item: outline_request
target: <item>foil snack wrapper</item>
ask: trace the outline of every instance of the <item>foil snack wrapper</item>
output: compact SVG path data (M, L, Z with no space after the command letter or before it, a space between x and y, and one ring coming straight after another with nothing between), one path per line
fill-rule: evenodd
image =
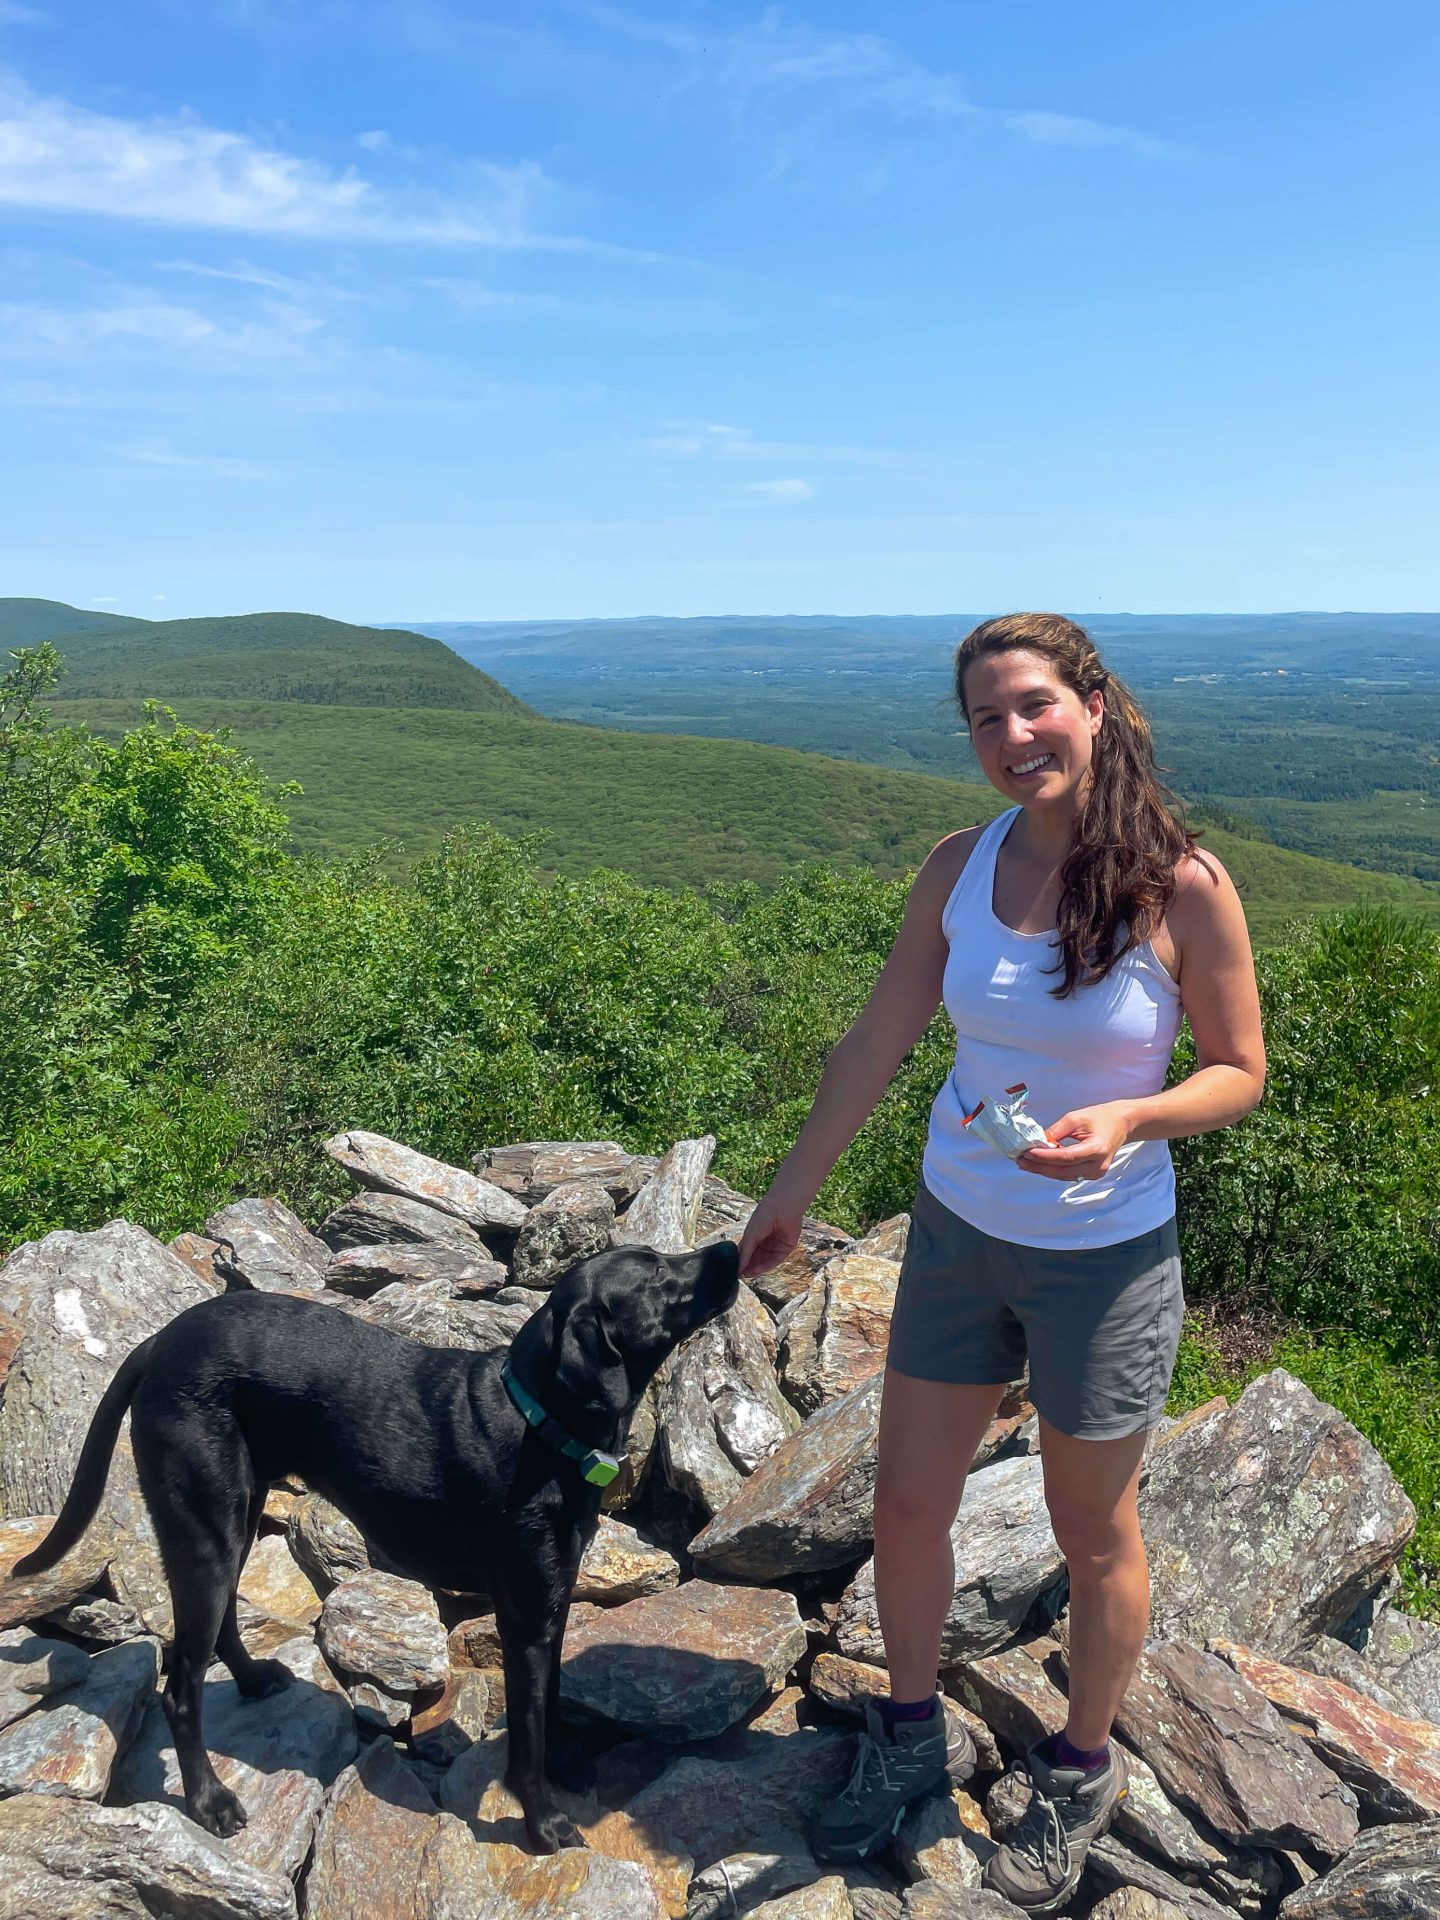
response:
M1004 1096L982 1099L970 1113L964 1116L964 1125L1014 1161L1033 1146L1050 1144L1043 1128L1024 1108L1029 1092L1024 1082L1005 1090Z

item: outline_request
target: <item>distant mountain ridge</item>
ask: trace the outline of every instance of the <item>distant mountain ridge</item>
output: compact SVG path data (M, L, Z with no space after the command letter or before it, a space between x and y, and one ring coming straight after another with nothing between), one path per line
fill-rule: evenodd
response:
M269 699L311 705L422 707L532 715L533 710L480 669L464 661L440 640L403 630L376 630L305 613L277 612L156 622L126 619L64 627L63 614L85 618L58 603L0 600L0 648L50 639L65 656L68 670L55 696L61 700L128 697ZM29 609L51 609L38 618Z
M72 670L62 686L65 714L111 739L139 722L146 695L166 701L192 726L222 728L276 780L298 780L304 791L286 801L296 850L346 856L383 843L389 870L400 872L460 822L486 821L505 834L541 834L540 862L553 873L580 874L603 864L652 885L773 884L804 860L865 866L890 879L915 869L942 834L990 818L1004 803L988 785L694 732L634 732L547 718L435 640L403 630L361 628L311 615L261 614L175 622L138 622L53 635ZM1363 900L1385 901L1440 923L1440 888L1295 853L1213 827L1205 837L1238 880L1256 936L1266 939L1293 915ZM16 644L10 602L0 600L0 648Z

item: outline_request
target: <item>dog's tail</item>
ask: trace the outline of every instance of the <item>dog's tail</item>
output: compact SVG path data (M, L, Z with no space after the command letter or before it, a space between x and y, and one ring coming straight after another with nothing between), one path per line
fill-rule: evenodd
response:
M120 1425L144 1373L157 1337L153 1336L136 1347L122 1363L101 1398L81 1450L72 1485L51 1531L40 1545L13 1565L12 1576L25 1576L50 1569L79 1541L99 1507Z

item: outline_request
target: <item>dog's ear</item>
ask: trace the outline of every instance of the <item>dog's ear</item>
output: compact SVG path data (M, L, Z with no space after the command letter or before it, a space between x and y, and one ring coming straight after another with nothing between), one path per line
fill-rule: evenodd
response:
M562 1319L556 1333L554 1383L574 1404L618 1413L624 1410L630 1399L629 1383L623 1355L615 1339L609 1313L593 1297L576 1301Z

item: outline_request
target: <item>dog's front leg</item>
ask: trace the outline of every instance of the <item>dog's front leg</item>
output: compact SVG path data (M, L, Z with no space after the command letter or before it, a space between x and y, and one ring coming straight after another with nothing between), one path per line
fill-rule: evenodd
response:
M546 1770L546 1727L552 1673L559 1665L561 1635L552 1623L538 1630L513 1621L501 1623L506 1685L506 1710L509 1744L507 1783L521 1802L529 1842L537 1853L551 1854L563 1847L582 1847L585 1842L568 1816L557 1806Z

